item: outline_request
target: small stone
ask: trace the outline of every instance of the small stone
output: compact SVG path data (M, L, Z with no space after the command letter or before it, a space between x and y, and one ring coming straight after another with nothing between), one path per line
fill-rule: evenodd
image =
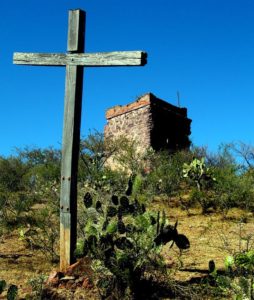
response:
M74 280L69 280L66 284L66 288L68 289L72 289L74 284L75 284Z
M50 274L46 282L46 286L47 284L50 285L54 286L58 285L60 279L63 275L63 273L55 271L54 269Z
M76 279L75 282L76 284L81 286L85 278L86 277L80 277Z
M81 260L78 260L77 262L73 264L68 267L65 273L66 275L70 275L74 273L76 269L80 266L81 262Z
M59 278L54 278L49 282L51 283L47 283L51 286L54 287L58 286L60 281L59 282Z
M91 283L89 278L87 277L86 277L83 282L82 285L83 288L87 289L91 289L93 287L92 283Z
M75 280L75 277L73 276L67 276L63 277L59 280L62 281L66 281Z

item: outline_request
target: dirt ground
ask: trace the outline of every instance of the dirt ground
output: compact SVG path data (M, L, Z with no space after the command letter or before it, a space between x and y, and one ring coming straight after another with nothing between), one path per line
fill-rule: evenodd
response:
M208 270L208 264L210 260L214 261L217 269L224 269L224 263L226 256L231 255L237 252L245 250L249 247L254 246L254 219L252 214L247 214L244 212L237 209L233 209L228 213L227 218L223 218L221 214L213 213L206 215L201 215L200 210L191 210L189 217L184 211L174 208L168 210L168 218L174 220L178 219L178 229L179 233L183 233L190 239L190 249L181 254L177 248L167 249L167 245L164 249L163 253L167 261L173 257L173 262L176 266L175 277L178 280L187 280L194 276L198 276ZM249 240L249 244L247 246L247 240ZM174 254L172 257L172 251Z
M188 214L183 210L165 205L166 214L172 224L178 219L178 232L186 235L190 241L190 249L180 253L178 249L175 245L171 248L167 244L163 249L163 254L167 263L168 267L171 271L171 277L177 280L183 281L187 281L192 278L199 277L206 273L208 269L208 263L211 259L215 262L217 269L223 269L225 257L231 253L239 251L251 246L254 241L254 221L253 214L234 209L229 212L226 219L223 219L222 215L214 212L206 215L201 215L200 210L196 209L191 209ZM19 289L19 299L25 299L25 295L31 294L31 287L28 283L29 279L38 277L42 274L49 275L52 270L57 269L58 265L52 265L40 251L26 248L24 241L20 240L17 231L0 236L0 279L4 279L9 283L17 285ZM71 296L65 299L87 299L89 298L75 297ZM0 295L0 299L5 299L4 296Z

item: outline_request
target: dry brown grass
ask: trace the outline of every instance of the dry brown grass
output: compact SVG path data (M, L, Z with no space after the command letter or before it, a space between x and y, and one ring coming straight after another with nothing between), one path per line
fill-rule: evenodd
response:
M31 288L29 284L28 285L28 280L37 276L41 274L48 274L54 266L50 263L40 251L36 250L28 249L25 243L19 239L19 235L18 231L14 231L11 233L5 234L2 238L0 242L0 254L7 257L0 257L0 279L4 279L8 283L14 284L18 286L19 290L19 294L21 297L25 294L31 293ZM20 255L18 258L10 256L14 254Z
M203 216L200 209L190 209L189 213L178 208L164 206L168 219L172 221L172 225L178 219L178 229L179 233L183 233L190 239L190 249L181 253L175 246L171 249L167 246L164 247L163 254L167 261L174 264L175 268L174 277L178 280L187 280L194 276L198 276L208 270L208 264L210 260L214 260L217 269L224 269L224 260L227 255L246 249L247 245L246 237L250 238L254 249L254 219L253 214L237 209L231 209L225 219L222 214L214 212Z
M207 215L201 215L200 209L191 209L188 216L187 212L175 207L169 207L167 204L155 203L152 208L156 209L165 210L167 216L172 224L178 219L178 232L184 234L189 238L191 246L190 249L180 254L179 250L174 245L171 249L167 244L163 249L163 254L169 267L172 271L171 276L175 279L181 281L187 281L194 277L204 276L208 269L208 264L209 260L214 260L216 264L217 269L223 269L225 256L233 252L239 251L240 246L243 250L246 246L246 242L241 238L254 235L254 219L252 214L248 214L243 211L236 209L231 210L228 214L227 219L223 219L222 214L213 212ZM42 274L48 274L57 266L50 263L40 251L36 250L28 249L23 241L19 240L18 231L14 231L4 235L0 240L0 254L20 254L20 257L12 258L6 258L0 257L0 279L4 279L9 283L16 284L19 288L19 299L32 292L27 280ZM239 222L243 219L246 223ZM79 300L84 298L75 298Z

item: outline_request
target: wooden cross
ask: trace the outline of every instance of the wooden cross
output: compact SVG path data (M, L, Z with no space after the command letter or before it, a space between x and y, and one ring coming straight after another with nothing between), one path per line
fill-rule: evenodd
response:
M77 175L80 140L80 127L82 100L83 67L122 66L142 66L146 64L146 53L141 51L132 51L100 53L84 53L85 20L86 16L85 12L81 10L69 10L68 33L68 46L66 54L52 53L48 54L42 53L14 53L13 62L20 65L59 66L66 66L65 92L64 119L62 145L61 180L60 207L60 270L65 271L69 265L74 262L74 251L76 246L77 232Z

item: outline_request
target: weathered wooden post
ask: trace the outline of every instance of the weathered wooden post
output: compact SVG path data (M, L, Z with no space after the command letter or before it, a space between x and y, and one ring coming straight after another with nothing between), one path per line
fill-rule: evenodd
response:
M65 271L68 266L74 262L74 252L76 244L77 226L77 174L79 153L80 135L80 126L82 98L83 67L122 66L142 66L146 64L146 53L141 51L130 51L98 53L83 53L84 47L85 12L81 10L69 10L68 37L68 54L50 53L51 54L40 53L14 53L14 63L22 65L57 66L66 66L65 98L64 113L63 139L62 152L61 177L60 212L60 270Z
M60 269L65 270L74 260L74 253L76 242L77 228L77 175L80 139L80 129L81 115L82 99L83 77L83 67L75 65L66 65L65 95L64 114L64 120L62 144L61 186L60 203ZM84 11L69 11L68 38L68 42L67 51L70 53L82 53L84 49L85 15Z

